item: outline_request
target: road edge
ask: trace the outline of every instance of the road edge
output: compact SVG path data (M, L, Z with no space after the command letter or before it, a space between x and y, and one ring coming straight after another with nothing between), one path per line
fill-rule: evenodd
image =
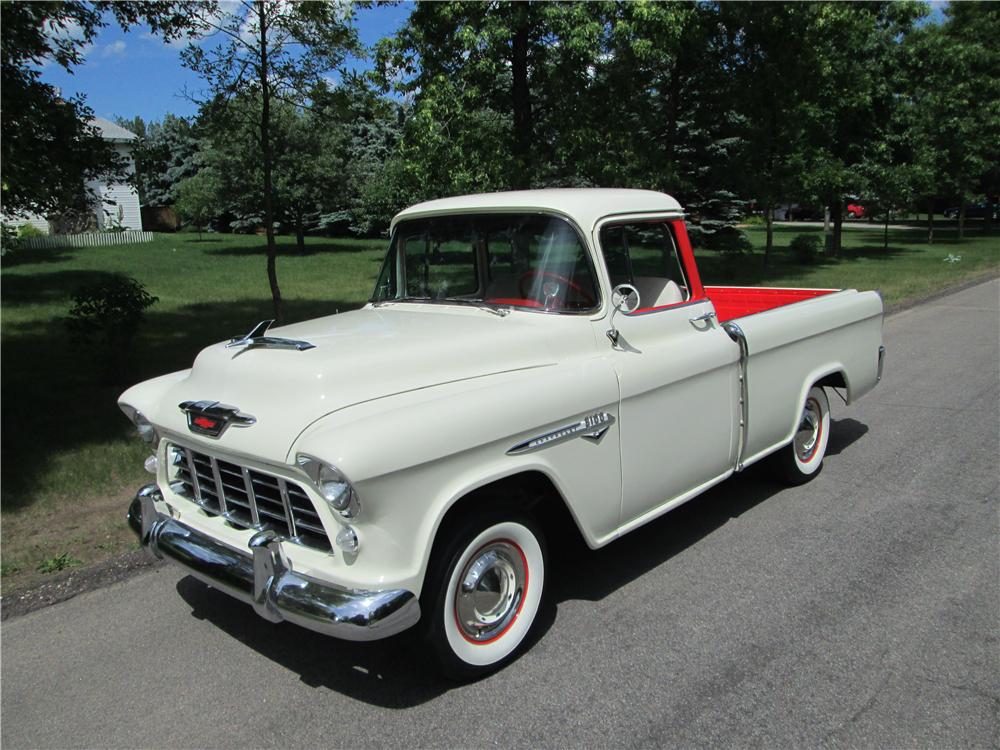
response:
M0 622L21 616L73 598L80 594L103 588L128 579L141 572L163 565L163 561L155 560L143 551L137 549L84 568L64 572L50 579L7 594L0 594ZM888 317L995 280L1000 277L1000 269L994 269L988 273L962 282L924 297L905 301L888 307L885 312Z
M62 572L49 579L0 596L0 623L73 598L80 594L99 589L130 579L139 572L163 565L163 561L155 560L140 548L82 568Z

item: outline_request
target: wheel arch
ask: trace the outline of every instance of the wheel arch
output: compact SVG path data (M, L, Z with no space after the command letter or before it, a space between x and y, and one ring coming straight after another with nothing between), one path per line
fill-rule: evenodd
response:
M547 538L554 538L554 532L571 533L575 540L592 548L596 546L595 541L590 538L579 518L573 512L557 479L543 467L533 466L520 468L502 476L489 478L455 495L439 514L432 532L431 540L421 573L422 578L426 577L430 561L449 531L458 526L466 516L485 504L488 508L509 507L512 511L529 512L538 522Z
M796 403L796 410L794 418L787 434L778 447L783 447L791 442L794 437L798 422L799 413L811 388L815 386L819 387L844 388L847 392L847 400L849 404L851 391L850 383L845 366L839 362L824 365L812 371L803 381Z

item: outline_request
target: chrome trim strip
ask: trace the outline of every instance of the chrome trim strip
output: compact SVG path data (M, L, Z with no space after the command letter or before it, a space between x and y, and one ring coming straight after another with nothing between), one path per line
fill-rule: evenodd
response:
M744 467L744 456L747 438L749 409L747 374L749 353L746 335L740 326L736 322L727 321L721 325L731 339L739 345L740 355L739 361L740 407L739 437L736 457L734 463L734 472L740 472Z
M217 589L251 605L262 616L271 621L285 620L320 633L351 641L371 641L394 635L416 624L420 617L419 601L412 592L402 589L375 591L354 590L293 571L282 550L283 539L272 532L260 532L250 540L251 554L231 547L158 512L154 504L163 498L155 484L139 490L125 518L149 554L181 565L188 573Z
M288 494L286 480L276 476L279 492L286 516L289 534L292 539L298 539L297 528Z
M883 375L885 354L886 354L886 348L883 344L879 346L878 355L877 376L876 381L877 383L881 381Z
M595 442L599 441L615 421L615 417L607 412L600 412L586 416L578 421L518 443L506 451L507 455L519 455L536 451L578 437L586 437Z
M260 522L255 493L253 489L252 482L250 476L249 469L245 466L240 466L250 508L252 524L256 528L260 528Z
M706 297L695 298L668 305L650 308L641 308L631 313L626 313L627 317L637 317L689 307L710 302L711 300Z
M226 503L223 485L217 459L209 455L214 482L218 496L220 511L220 515L227 518L228 509Z
M184 450L188 467L188 470L191 476L193 486L195 493L195 500L199 505L204 503L201 493L200 481L197 474L192 452L189 448L179 446Z

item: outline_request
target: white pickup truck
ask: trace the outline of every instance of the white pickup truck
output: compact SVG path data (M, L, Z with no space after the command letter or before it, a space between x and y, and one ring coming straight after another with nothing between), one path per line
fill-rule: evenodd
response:
M402 211L392 222L388 251L370 302L362 309L269 330L267 321L245 335L204 348L191 368L137 384L121 396L120 405L154 452L145 464L157 480L140 490L128 513L129 523L152 554L178 563L199 579L250 604L260 616L352 640L381 639L418 624L445 672L458 678L480 675L512 659L532 626L546 588L546 534L576 533L593 549L607 544L767 456L791 483L806 481L821 469L831 424L827 388L842 388L849 403L873 389L883 373L882 301L876 291L703 287L678 202L664 194L640 190L560 189L464 196L422 203Z

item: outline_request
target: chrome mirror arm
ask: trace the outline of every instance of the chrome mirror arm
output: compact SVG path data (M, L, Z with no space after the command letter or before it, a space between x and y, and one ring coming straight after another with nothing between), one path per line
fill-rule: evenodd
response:
M640 295L637 289L629 284L619 284L612 291L612 300L613 308L609 322L609 329L605 332L613 346L617 346L619 341L620 333L614 326L614 316L620 311L628 315L640 307Z

